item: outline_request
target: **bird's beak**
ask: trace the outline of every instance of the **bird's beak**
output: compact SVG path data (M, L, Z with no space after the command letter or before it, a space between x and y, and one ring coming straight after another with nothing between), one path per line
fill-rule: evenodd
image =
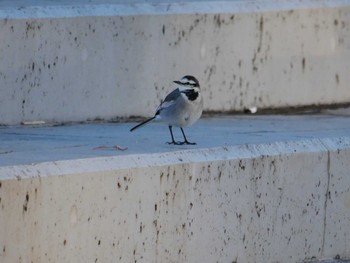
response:
M180 85L183 84L179 81L172 81L175 83Z

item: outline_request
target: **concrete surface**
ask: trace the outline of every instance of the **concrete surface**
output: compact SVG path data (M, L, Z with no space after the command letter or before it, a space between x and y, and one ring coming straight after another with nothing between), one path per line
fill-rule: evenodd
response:
M194 74L200 81L205 100L205 111L239 111L247 107L270 108L318 104L328 104L349 103L350 94L348 90L350 61L350 6L347 0L330 0L310 1L199 1L175 3L156 1L134 1L131 5L121 1L94 1L87 4L77 1L67 5L68 1L53 1L47 6L33 5L33 0L27 3L16 1L12 4L8 1L2 3L0 11L0 93L0 124L18 124L23 121L35 121L62 122L151 115L164 96L173 88L172 81L186 74Z
M131 15L178 14L191 14L195 13L202 14L206 13L245 12L259 12L291 10L297 9L320 8L331 8L349 5L348 0L315 0L293 1L259 0L248 1L234 0L227 1L217 0L195 0L193 1L183 0L89 0L2 0L0 3L0 17L5 18L46 18L61 17L94 16L111 16L120 15L124 16Z
M128 132L136 123L112 123L69 125L50 127L28 127L24 126L8 127L0 127L0 135L2 139L0 143L0 166L36 163L38 162L77 159L93 157L153 153L163 153L176 151L231 146L243 146L247 144L269 144L277 141L284 142L313 139L314 138L335 138L346 137L350 135L350 110L344 112L334 111L316 115L276 116L264 116L250 115L203 118L193 126L185 129L188 139L197 143L197 145L188 145L176 146L165 144L171 139L167 126L159 123L153 123L133 132ZM93 150L100 146L112 146L118 145L129 150L124 151L109 149ZM174 134L178 141L183 139L179 129L174 128Z
M305 263L349 263L350 261L350 260L346 260L334 259L329 259L327 260L317 260L305 261Z
M0 262L233 262L306 262L318 259L350 258L350 116L345 112L330 112L319 115L281 116L252 116L220 117L204 119L187 131L190 139L197 141L197 146L169 146L163 142L169 138L167 127L155 124L133 133L128 131L133 124L95 124L37 128L17 127L1 127L0 208ZM96 146L117 144L130 148L126 151L106 150L91 150Z

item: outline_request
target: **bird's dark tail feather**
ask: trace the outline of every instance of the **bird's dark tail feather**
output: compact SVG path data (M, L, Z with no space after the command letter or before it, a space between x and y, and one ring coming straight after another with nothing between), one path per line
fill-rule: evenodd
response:
M151 118L144 121L140 123L134 127L130 129L130 132L134 131L134 130L139 128L151 121L155 119L157 117L155 116Z

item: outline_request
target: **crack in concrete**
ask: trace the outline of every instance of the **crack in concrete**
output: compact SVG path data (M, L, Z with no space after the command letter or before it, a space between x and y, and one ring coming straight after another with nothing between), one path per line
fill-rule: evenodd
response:
M322 239L321 254L323 257L324 253L325 241L326 235L327 217L327 211L328 201L330 197L329 187L330 185L330 150L328 150L327 153L327 186L325 195L324 210L323 229Z

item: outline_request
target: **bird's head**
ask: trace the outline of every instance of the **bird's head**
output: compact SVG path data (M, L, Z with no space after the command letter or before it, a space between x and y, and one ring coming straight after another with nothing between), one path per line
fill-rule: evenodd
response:
M190 75L187 75L183 77L178 81L175 81L173 82L179 85L180 92L182 90L194 90L198 92L200 87L198 80L194 77Z

